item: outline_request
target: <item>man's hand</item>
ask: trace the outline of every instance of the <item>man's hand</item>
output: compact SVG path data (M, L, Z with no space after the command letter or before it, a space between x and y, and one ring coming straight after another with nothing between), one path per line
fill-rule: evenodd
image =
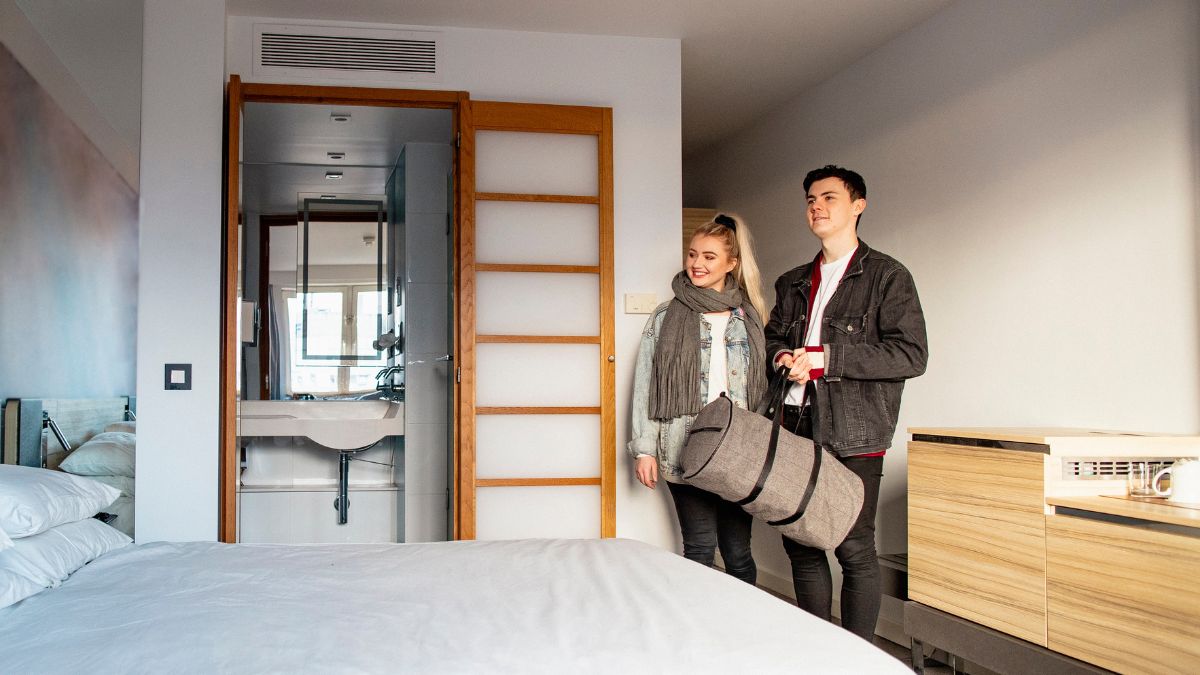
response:
M787 379L795 383L803 385L810 379L810 372L812 365L807 351L800 351L789 354L785 354L778 359L777 363L781 366L789 369Z
M653 489L657 486L658 474L657 459L645 454L636 459L636 476L639 481L648 488Z

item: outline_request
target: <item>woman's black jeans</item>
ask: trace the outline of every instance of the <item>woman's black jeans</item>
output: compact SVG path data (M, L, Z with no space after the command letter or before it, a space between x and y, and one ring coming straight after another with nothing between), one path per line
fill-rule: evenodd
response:
M884 457L853 457L841 459L842 464L859 476L864 485L864 504L859 516L846 538L834 551L843 575L840 599L841 625L851 632L872 642L880 606L880 584L878 560L875 545L875 522ZM799 607L827 621L831 619L832 579L826 550L804 546L783 536L784 548L791 561L794 587ZM807 419L785 415L785 425L798 431L799 435L810 437Z
M752 585L756 584L757 570L751 551L751 537L752 517L736 504L724 500L717 495L686 484L667 482L680 523L684 548L684 557L710 567L714 565L715 551L719 548L727 573Z

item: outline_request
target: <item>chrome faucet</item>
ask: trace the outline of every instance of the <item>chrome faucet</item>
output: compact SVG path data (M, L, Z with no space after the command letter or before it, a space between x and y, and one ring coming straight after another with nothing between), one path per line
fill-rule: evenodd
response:
M380 397L387 400L403 400L404 396L404 384L395 385L392 379L393 375L404 372L404 365L392 365L382 369L376 374L375 379L377 382L376 390L380 392Z

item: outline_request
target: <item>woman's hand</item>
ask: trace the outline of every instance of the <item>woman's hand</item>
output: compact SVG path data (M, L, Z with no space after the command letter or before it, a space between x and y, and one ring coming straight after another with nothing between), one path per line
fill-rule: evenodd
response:
M636 476L639 481L648 488L653 489L657 486L658 474L657 459L645 454L636 459Z

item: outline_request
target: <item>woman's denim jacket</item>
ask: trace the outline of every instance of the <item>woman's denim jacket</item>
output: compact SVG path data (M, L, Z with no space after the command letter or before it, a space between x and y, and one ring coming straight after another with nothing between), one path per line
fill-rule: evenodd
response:
M681 482L680 453L695 415L685 415L665 420L651 419L649 415L649 399L650 381L657 341L669 301L658 306L647 322L642 335L635 372L632 418L633 434L627 448L634 459L643 454L657 458L660 476L671 482ZM750 367L750 350L746 326L742 309L733 309L725 332L727 375L727 396L739 407L746 408L747 371ZM701 318L701 395L707 400L712 339L710 324Z

